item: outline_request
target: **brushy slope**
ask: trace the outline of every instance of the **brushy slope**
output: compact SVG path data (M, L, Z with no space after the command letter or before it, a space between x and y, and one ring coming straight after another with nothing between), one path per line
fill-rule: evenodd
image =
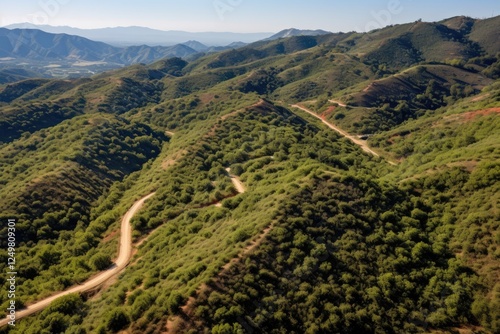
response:
M498 211L499 159L499 67L496 18L482 21L459 17L436 23L416 22L388 27L365 34L354 33L296 37L260 42L235 50L201 56L189 63L176 57L149 65L137 65L79 80L28 80L0 88L1 162L0 172L2 218L19 217L18 307L82 281L110 264L117 251L120 218L139 197L156 192L132 221L138 250L127 269L97 292L64 297L43 311L0 331L14 333L161 333L165 332L222 333L308 333L329 332L364 333L474 332L495 333L500 329L498 289L499 257ZM310 115L288 107L299 101L320 115L353 134L367 134L367 143L381 153L382 158L372 157ZM238 195L225 168L241 178L247 192ZM395 166L388 164L383 157L400 162Z

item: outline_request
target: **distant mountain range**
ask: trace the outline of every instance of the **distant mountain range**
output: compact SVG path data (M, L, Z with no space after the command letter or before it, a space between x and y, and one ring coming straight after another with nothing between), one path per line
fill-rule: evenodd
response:
M78 61L96 61L121 64L125 65L142 62L149 63L162 58L175 57L185 57L198 52L198 51L186 45L180 44L172 46L155 46L153 47L144 45L124 47L117 47L101 42L94 41L78 36L63 34L53 34L33 29L15 29L11 30L0 27L0 58L18 58L37 61L57 60Z
M58 34L65 34L81 36L92 40L104 42L116 46L125 46L140 45L144 44L152 46L170 46L183 43L194 40L209 46L224 46L234 42L250 43L270 37L272 32L254 33L209 32L203 32L197 33L181 31L165 31L141 27L121 27L94 29L82 29L65 26L36 25L29 23L21 23L7 26L4 28L13 29L38 29L49 33Z
M178 57L185 58L194 54L216 52L244 46L248 43L233 40L225 46L209 46L197 40L191 40L169 46L150 46L143 44L148 41L142 40L142 44L138 45L123 47L114 46L100 41L95 41L79 35L73 35L65 33L52 33L36 29L15 28L15 29L0 28L0 58L8 59L12 58L35 61L80 61L112 63L122 65L128 65L136 63L150 63L163 58ZM293 29L287 29L264 40L271 40L294 36L306 36L328 34L328 32L318 30L314 31ZM150 29L142 28L111 28L99 30L114 32L123 31L136 32L136 37L147 31L155 31ZM62 27L50 27L57 31L85 32L86 30ZM240 34L225 34L216 33L211 36L222 36L238 38L244 36ZM268 35L250 34L255 38ZM178 37L187 35L189 33L179 33ZM128 33L123 33L123 36L132 36ZM200 37L204 34L193 34ZM49 26L43 26L49 30Z

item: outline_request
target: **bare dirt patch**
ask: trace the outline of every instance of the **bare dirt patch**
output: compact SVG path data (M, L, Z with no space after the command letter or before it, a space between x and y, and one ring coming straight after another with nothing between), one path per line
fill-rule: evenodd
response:
M180 159L187 154L187 151L186 150L182 150L173 154L167 159L162 162L162 169L166 170L167 169L172 166Z
M374 85L374 83L370 83L364 90L363 88L363 92L368 92Z
M473 102L481 101L482 100L490 96L490 93L486 93L488 94L483 94L476 97L471 100Z
M332 113L336 110L336 106L330 106L327 110L322 113L320 117L321 117L321 119L325 120L329 118Z
M471 111L459 114L450 115L443 118L443 120L448 121L457 121L463 123L467 123L473 121L475 118L483 116L487 116L492 114L496 114L500 113L500 109L499 107L495 107L493 108L483 109L479 110ZM436 124L434 125L438 125L440 124Z
M461 113L462 118L466 121L470 121L479 116L486 116L492 114L496 114L500 113L500 108L498 107L494 108L491 108L482 110L478 110L469 112L462 114Z
M203 104L207 104L213 100L214 98L214 94L213 94L205 93L207 94L202 94L200 95L200 99Z

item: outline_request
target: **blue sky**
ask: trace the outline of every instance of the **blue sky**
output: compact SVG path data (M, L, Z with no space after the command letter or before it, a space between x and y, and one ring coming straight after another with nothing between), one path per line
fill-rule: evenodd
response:
M483 18L500 15L500 0L357 0L344 1L330 0L162 0L122 0L118 1L106 0L1 0L0 5L0 26L16 23L29 22L37 24L62 25L84 28L95 28L121 26L143 26L165 30L251 32L275 32L292 27L304 29L322 29L332 31L366 31L387 25L414 21L421 18L425 21L434 21L453 16L462 15Z

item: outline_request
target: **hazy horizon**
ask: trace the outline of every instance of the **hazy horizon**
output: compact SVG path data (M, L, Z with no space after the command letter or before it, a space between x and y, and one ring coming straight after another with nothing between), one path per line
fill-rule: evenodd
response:
M215 32L258 33L277 32L288 28L309 29L320 29L334 32L343 31L366 31L383 27L387 25L405 23L421 19L425 21L438 21L450 17L462 15L478 18L488 18L500 14L500 3L489 0L480 0L475 2L446 0L438 3L428 0L417 2L410 0L391 0L375 1L361 0L349 4L336 1L329 3L319 0L306 2L295 0L285 2L280 0L269 3L259 0L252 1L244 0L215 0L205 1L199 0L175 1L146 0L140 2L129 0L123 1L118 5L107 2L91 0L85 2L74 0L40 0L20 3L1 3L0 8L0 26L23 23L30 23L38 25L65 26L82 29L95 29L119 27L142 27L164 31L173 30L191 32Z
M258 34L275 33L278 31L256 31L246 32L224 31L192 31L176 29L166 29L154 28L146 26L135 25L123 26L106 26L91 28L84 28L75 26L67 25L54 25L49 24L45 25L38 25L39 27L48 26L55 28L65 28L87 30L114 29L119 28L137 28L148 29L166 32L183 32L196 34L199 33L224 33L247 34ZM32 24L31 22L17 22L9 24L0 26L0 28L4 28L15 25ZM295 28L296 27L290 27L279 30L283 30ZM322 30L320 29L311 29L314 30Z

